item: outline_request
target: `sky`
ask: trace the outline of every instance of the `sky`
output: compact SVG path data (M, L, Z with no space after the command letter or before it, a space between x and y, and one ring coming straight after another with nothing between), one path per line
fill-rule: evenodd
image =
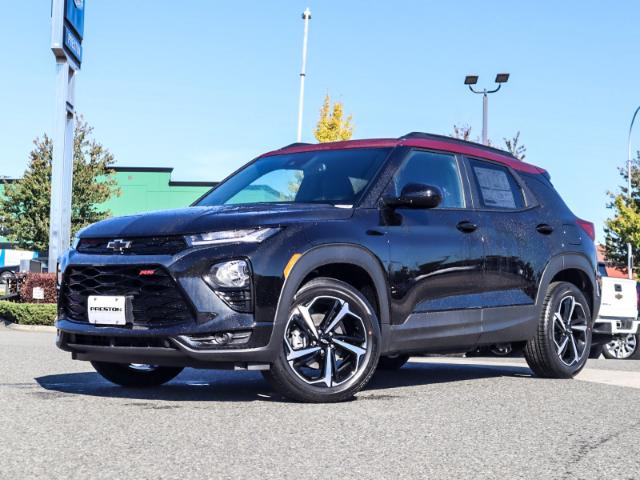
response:
M311 10L303 135L303 141L313 141L312 130L325 94L343 102L355 125L354 138L395 137L415 130L449 135L454 124L471 126L473 135L481 134L482 101L462 84L466 74L479 74L479 86L492 87L496 72L510 72L510 82L489 98L489 136L496 144L520 131L528 161L549 170L554 184L577 216L596 222L599 240L603 240L602 225L609 213L607 192L621 183L617 168L625 164L627 135L632 114L640 102L637 19L640 15L640 2L556 1L444 1L284 0L219 1L215 0L86 0L84 60L76 85L76 108L94 128L94 137L114 154L118 166L174 166L173 180L220 180L259 153L295 142L303 28L301 13L307 5ZM55 87L55 61L50 49L50 0L1 1L0 42L4 47L0 79L0 176L19 177L24 172L34 138L52 130ZM640 148L640 128L633 136L633 150Z

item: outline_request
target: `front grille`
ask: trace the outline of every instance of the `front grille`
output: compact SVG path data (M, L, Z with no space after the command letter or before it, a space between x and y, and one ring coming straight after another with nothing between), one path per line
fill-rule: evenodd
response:
M112 254L117 253L125 255L159 255L166 254L173 255L187 248L187 244L182 236L155 236L153 237L117 238L84 238L79 241L76 249L78 252L92 254ZM112 249L107 246L112 242ZM122 248L125 244L127 248Z
M185 322L193 319L191 310L175 282L164 268L154 265L114 266L69 266L65 272L60 293L60 308L63 315L75 321L88 322L87 313L87 300L90 295L107 295L128 296L132 298L133 325L162 326Z

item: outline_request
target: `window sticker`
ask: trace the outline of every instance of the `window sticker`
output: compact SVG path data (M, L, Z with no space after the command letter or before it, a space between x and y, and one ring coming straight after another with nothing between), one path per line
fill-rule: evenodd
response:
M482 193L483 202L486 207L515 209L517 208L515 199L506 172L494 169L478 167L473 167Z

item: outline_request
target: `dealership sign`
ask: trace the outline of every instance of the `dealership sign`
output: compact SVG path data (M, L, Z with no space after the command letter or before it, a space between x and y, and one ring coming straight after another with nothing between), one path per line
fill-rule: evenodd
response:
M52 0L52 49L56 57L66 57L75 67L79 68L82 61L82 44L84 32L84 20L85 0Z

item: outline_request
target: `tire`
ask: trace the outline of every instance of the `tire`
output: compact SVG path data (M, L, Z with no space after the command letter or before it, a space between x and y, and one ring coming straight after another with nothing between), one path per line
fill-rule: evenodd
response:
M144 388L158 386L163 384L175 378L184 369L181 367L169 367L133 364L125 364L102 362L91 362L96 371L104 378L113 383L126 387L139 387Z
M262 373L276 391L292 400L311 403L323 403L338 402L350 399L367 384L374 372L378 362L380 343L380 333L379 322L375 311L365 297L356 289L344 282L328 278L317 278L302 286L293 299L283 332L282 347L270 369Z
M410 358L409 355L396 355L392 356L382 356L380 357L377 365L377 369L382 370L398 370L404 366Z
M547 378L572 378L582 370L588 358L591 346L593 323L588 302L583 294L575 285L565 282L553 282L547 289L537 330L535 337L528 341L524 350L525 357L529 366L536 376Z
M621 360L640 359L640 349L638 343L639 340L638 335L633 335L616 335L612 341L604 345L602 353L606 359Z
M592 359L599 359L603 352L603 345L595 345L590 348L589 358Z

